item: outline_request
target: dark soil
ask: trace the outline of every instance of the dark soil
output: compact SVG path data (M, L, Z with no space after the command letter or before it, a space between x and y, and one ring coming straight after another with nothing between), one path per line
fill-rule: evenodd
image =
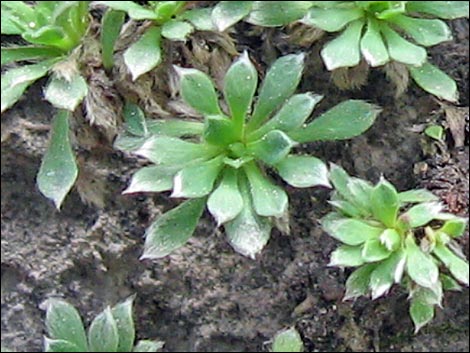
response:
M342 302L347 271L327 267L329 255L338 244L318 227L318 221L328 210L325 202L329 194L328 190L319 189L297 190L289 187L291 236L285 236L275 230L267 247L255 261L239 255L232 250L209 216L205 217L188 245L160 261L139 261L145 229L155 217L176 204L165 195L125 196L121 194L138 162L105 146L90 152L79 151L81 164L100 173L82 174L82 181L95 186L91 193L98 197L87 206L75 190L68 196L60 213L36 189L35 176L47 143L48 128L53 110L41 100L41 84L30 89L25 99L2 116L1 175L1 306L2 344L20 351L41 351L45 316L40 303L52 296L61 297L76 305L87 323L108 304L114 304L137 293L135 314L138 337L165 340L165 351L268 351L270 340L278 330L294 325L299 329L308 351L432 351L467 352L469 348L469 291L447 294L443 309L438 309L435 320L415 336L409 314L406 294L397 288L385 298L373 302L363 298L354 303ZM371 70L367 84L359 91L342 91L335 87L319 59L318 52L323 42L304 48L292 46L286 42L286 32L266 32L261 47L259 35L241 36L249 27L243 24L238 27L238 50L249 48L263 71L274 55L308 50L308 64L300 87L301 91L313 91L326 97L317 110L317 114L348 98L366 99L382 107L383 111L376 123L366 134L350 141L338 143L319 143L303 149L321 158L344 166L350 173L375 182L383 174L401 190L418 186L427 186L439 193L450 209L468 217L468 137L463 146L456 147L453 134L449 131L445 145L437 147L416 132L430 121L445 122L445 110L435 99L412 84L407 93L395 99L393 85L380 70ZM468 20L454 21L455 41L433 48L431 59L458 81L461 94L461 107L468 107ZM468 248L468 233L461 243ZM101 203L105 205L102 209L93 206Z

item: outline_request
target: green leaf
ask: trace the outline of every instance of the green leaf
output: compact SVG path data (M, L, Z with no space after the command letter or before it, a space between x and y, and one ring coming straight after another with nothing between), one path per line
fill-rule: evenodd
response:
M132 76L132 80L134 81L143 74L144 74L150 71L160 64L162 59L160 43L161 39L160 29L156 27L150 27L141 37L138 41L131 45L124 53L124 61Z
M74 184L78 174L78 169L69 138L69 113L66 111L59 111L52 123L52 130L49 145L42 161L37 177L37 184L40 191L44 196L52 200L59 210L64 199Z
M462 287L451 277L443 274L440 274L440 279L442 283L443 289L447 291L462 291Z
M373 192L373 186L368 182L364 180L358 178L349 178L347 186L349 190L351 197L349 201L354 205L360 210L362 214L370 215L372 213L371 206L371 200Z
M42 27L35 31L31 31L25 32L22 35L23 38L30 43L35 44L50 46L55 47L67 51L73 48L73 44L70 39L66 35L61 27L50 25Z
M418 67L409 66L410 73L414 81L424 90L442 99L452 102L456 102L458 99L458 91L456 82L452 78L435 66L427 62Z
M135 331L134 322L132 316L132 309L134 297L131 297L125 301L114 306L111 311L116 324L119 340L118 346L116 352L131 352L133 348L134 344L135 336Z
M185 244L193 234L196 228L205 206L206 198L199 198L186 201L177 207L164 214L148 228L145 235L146 237L144 253L140 259L156 259L164 257Z
M53 340L61 340L73 345L83 352L87 351L87 341L83 323L77 310L71 305L63 300L51 298L47 300L46 323L45 321L48 334ZM51 342L51 345L59 347L63 345L65 346L65 343L55 342L57 343Z
M452 40L452 35L451 31L444 21L433 19L427 19L415 18L402 15L395 15L388 20L403 29L402 30L413 38L416 43L425 46L432 46L445 41Z
M234 125L233 121L222 116L210 116L205 118L205 126L203 135L206 142L213 145L220 146L227 146L234 142L238 141L238 135Z
M278 333L274 338L272 348L272 352L304 352L304 347L303 342L298 332L295 328L291 328Z
M388 51L386 46L381 35L379 25L374 19L370 18L368 20L367 29L361 40L360 46L362 55L370 66L374 67L383 65L387 63L390 59Z
M153 11L147 9L133 1L96 1L97 4L105 5L113 10L122 11L126 12L129 16L131 18L135 20L143 20L147 19L152 20L157 20L157 14Z
M102 59L103 67L107 70L111 70L114 64L114 60L113 56L114 52L115 44L118 38L125 20L125 12L110 9L107 10L102 19L100 38L101 47L102 55Z
M88 88L86 81L80 74L75 74L70 80L54 75L50 82L48 84L45 91L45 97L51 104L57 108L72 111L74 111L87 94Z
M434 254L441 260L455 278L462 283L468 286L469 284L469 264L464 260L456 255L449 249L445 245L437 244L433 250Z
M243 198L238 187L238 179L237 170L232 168L225 168L222 179L219 185L213 193L209 197L207 205L210 212L214 217L217 222L218 226L234 219L240 214L244 206Z
M359 64L360 60L360 42L362 29L364 25L363 21L356 20L348 25L344 32L336 38L325 45L321 51L321 56L326 66L329 71L342 67L353 67Z
M53 58L62 55L61 51L57 50L53 48L33 47L23 47L1 47L1 64L2 66L9 63L21 61L25 61L45 59Z
M324 96L315 95L310 93L305 93L303 94L298 94L293 96L289 99L287 101L275 115L272 119L248 136L250 140L259 139L271 130L280 130L285 132L289 132L302 127L305 122L311 114L315 106Z
M374 188L371 195L371 201L372 209L374 216L388 228L394 228L396 224L399 209L400 205L399 204L398 193L394 186L383 178L378 183Z
M355 246L360 245L371 239L378 239L384 230L383 228L375 227L368 224L360 220L347 218L336 219L332 220L327 217L322 219L322 227L329 235L348 245Z
M424 226L430 222L441 212L443 208L442 204L435 202L428 202L426 203L422 203L414 206L405 213L400 218L409 224L413 228Z
M339 210L341 214L342 214L349 217L356 218L361 218L363 215L362 211L353 204L347 201L341 200L332 200L328 202L328 203Z
M255 257L265 246L269 240L272 226L270 220L267 218L258 216L255 211L248 183L245 177L241 177L240 180L240 191L243 201L243 209L234 220L227 222L224 226L230 245L239 253L250 258L255 259Z
M232 118L236 125L238 130L242 129L247 113L250 111L253 98L255 92L258 84L258 75L256 69L250 60L246 51L231 65L225 76L224 83L224 94L226 102L229 106Z
M419 12L428 14L436 16L440 18L449 19L453 19L461 17L469 17L469 3L465 1L409 1L407 3L407 11L412 12Z
M204 124L200 122L196 121L183 120L179 119L157 120L151 119L147 119L146 123L149 134L156 135L162 135L170 137L176 137L191 136L202 135L204 128Z
M123 109L123 115L126 125L126 130L133 135L140 136L146 136L148 133L147 125L146 124L144 112L140 108L140 107L135 104L128 102L127 101Z
M317 141L340 140L349 139L358 136L370 128L374 122L381 109L374 105L358 100L348 100L337 105L323 114L305 127L290 132L289 136L296 141L301 143Z
M444 129L442 126L438 125L429 125L424 131L425 134L433 139L438 141L442 141L444 136Z
M291 140L286 134L279 130L272 130L260 139L256 141L247 144L247 151L251 154L255 156L267 164L274 165L285 159L290 152L292 147L295 146L295 141Z
M254 1L251 11L246 19L246 21L252 24L265 27L273 27L286 25L302 18L307 12L311 5L309 1Z
M173 191L171 197L198 198L208 195L213 189L214 184L223 166L223 156L219 156L211 160L188 166L184 168L175 175Z
M309 10L306 15L301 22L308 25L317 27L328 32L335 32L340 30L344 28L347 24L364 16L364 11L356 7L352 8L318 8L316 7Z
M419 285L426 288L433 288L438 280L439 275L439 271L437 266L433 260L432 257L425 253L417 246L413 237L409 235L406 240L406 245L407 267L406 265L407 272L411 279Z
M55 59L42 62L37 64L29 65L11 69L1 75L1 112L3 113L7 109L13 106L18 101L25 91L33 82L47 74L47 73L56 61Z
M380 240L381 244L383 244L387 250L391 251L395 251L396 250L400 247L402 238L401 237L399 233L394 229L386 229L380 236Z
M171 20L171 18L176 17L183 9L186 4L186 1L152 1L152 7L157 14L159 23L163 23L167 22Z
M295 187L302 188L317 186L331 187L328 177L328 170L326 165L318 158L307 156L288 156L275 166L281 177L289 184Z
M348 186L351 178L345 170L341 167L331 162L330 168L330 172L329 177L335 189L339 194L343 198L350 201L353 197L352 193Z
M434 306L426 303L425 301L418 297L419 298L412 298L410 308L410 315L412 319L415 326L415 333L419 332L420 329L427 324L433 319L434 315Z
M134 174L128 187L122 194L128 194L142 192L159 192L171 190L173 187L173 180L179 168L171 167L161 166L150 166L142 168Z
M271 183L261 172L254 162L251 162L243 166L249 180L251 193L255 210L258 215L268 217L272 216L277 217L281 217L285 212L288 206L288 197L284 190L280 187Z
M381 23L381 31L385 38L387 45L390 57L392 59L405 64L416 66L421 66L426 62L427 54L425 49L410 42L402 38L398 33L391 29L387 24Z
M218 151L218 148L207 144L198 144L185 141L177 138L164 136L151 136L140 148L134 152L137 155L147 158L153 163L168 166L183 166L198 159L208 159L216 155Z
M156 352L162 348L163 348L164 344L164 342L158 341L142 340L140 341L139 341L135 347L134 346L133 352Z
M401 281L406 263L406 254L401 250L394 253L384 261L377 265L370 277L370 281L369 286L372 292L372 299L374 300L386 294L390 289L394 283L400 283Z
M9 35L20 35L26 30L33 24L33 28L36 23L36 15L34 12L34 10L23 1L1 1L1 33Z
M89 343L90 351L95 352L117 352L117 348L119 343L118 328L115 320L109 307L108 307L94 319L91 324L88 331L88 339Z
M386 248L381 242L379 238L371 238L365 241L362 253L362 258L367 262L377 262L386 259L391 255L391 251Z
M76 345L68 341L64 340L48 339L50 338L45 337L44 340L44 351L47 352L85 352L88 350L81 348L77 347ZM4 351L2 348L2 352Z
M173 41L185 41L188 35L194 31L194 27L190 23L182 21L175 20L171 20L166 22L162 27L161 35L166 38Z
M369 290L369 286L370 280L371 275L377 266L376 264L368 264L359 268L352 273L347 280L346 285L346 292L343 299L344 301L349 300L354 300L359 297L367 294Z
M195 69L188 69L174 66L180 78L180 89L181 95L185 102L190 106L203 115L222 115L218 102L218 97L211 79L207 75L200 71Z
M468 220L461 218L455 217L457 218L446 221L444 225L439 230L452 237L459 237L463 235L467 226Z
M198 30L203 31L215 31L215 26L212 20L212 8L196 8L191 10L187 10L179 17L188 21Z
M342 245L332 253L330 258L330 262L327 266L351 267L355 267L363 265L365 263L362 257L362 246L356 246Z
M253 4L253 1L219 1L217 5L213 8L212 17L213 21L219 31L224 31L241 20L249 14Z
M398 195L400 203L415 203L430 202L437 201L440 199L439 198L429 191L425 189L417 189L399 193Z
M269 69L261 86L257 102L255 106L253 114L248 124L248 130L252 131L259 127L262 123L268 119L272 113L282 105L295 91L300 81L304 65L304 54L297 55L291 54L282 57L276 60Z

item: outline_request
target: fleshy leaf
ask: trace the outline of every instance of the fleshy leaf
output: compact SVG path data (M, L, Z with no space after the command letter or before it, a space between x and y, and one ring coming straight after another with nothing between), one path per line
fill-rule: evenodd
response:
M265 27L273 27L286 25L302 18L311 6L310 1L254 1L253 6L249 15L246 19L246 21L252 24Z
M82 352L87 351L87 341L83 323L77 310L71 305L63 300L51 298L47 300L46 324L48 335L54 340L59 340L64 341L78 348ZM59 342L53 344L58 346Z
M156 352L159 350L164 347L164 342L158 341L144 340L140 340L136 345L133 350L133 352Z
M360 61L360 41L362 29L365 22L357 20L349 24L342 34L325 45L321 52L321 56L326 66L329 71L342 67L352 67L358 65Z
M462 287L458 284L456 280L455 281L452 277L442 274L440 276L441 283L442 281L443 290L450 291L458 291L458 292L462 291Z
M411 279L419 285L426 288L432 288L438 280L439 275L439 271L437 266L433 260L432 257L422 251L416 244L412 236L408 236L406 240L406 245L407 267L406 266L407 272Z
M219 226L234 219L242 210L244 206L243 199L238 186L238 181L237 170L232 168L226 168L219 186L217 188L209 197L207 205L210 212L216 220Z
M149 166L147 167L143 167L134 174L128 187L123 193L128 194L140 192L160 192L170 190L173 188L173 179L179 168L160 166Z
M234 121L226 118L222 116L210 116L205 118L205 126L203 135L206 142L213 145L222 146L227 146L234 142L238 141L238 135L234 125Z
M339 194L343 198L349 201L353 200L353 196L348 186L351 178L347 172L341 167L331 162L330 169L330 174L329 176L334 188Z
M372 238L365 241L362 253L362 258L367 262L377 262L386 259L391 255L391 251L386 248L381 242L379 238Z
M327 217L322 220L323 229L331 236L348 245L355 246L360 245L371 239L378 239L384 230L383 228L375 227L368 224L360 220L345 218L332 220Z
M245 178L241 178L239 187L243 202L243 209L234 220L227 222L224 227L231 245L237 252L243 255L254 259L256 255L263 249L269 240L272 226L270 220L267 218L258 216L257 212L255 212L248 182Z
M244 168L249 180L251 193L253 200L253 204L257 214L261 216L270 217L270 216L281 217L288 207L288 197L285 191L280 187L271 183L261 172L258 167L252 162L245 165Z
M190 22L197 30L204 31L215 31L215 26L212 19L212 8L195 8L190 10L186 10L183 14L181 14L180 18L184 19Z
M1 1L1 33L11 35L19 35L23 33L28 27L30 23L35 23L36 17L34 10L23 1Z
M232 117L236 125L239 130L245 121L246 114L250 111L253 98L258 82L258 75L256 69L250 60L246 51L245 51L232 65L225 75L224 84L224 93L225 99L229 106Z
M253 1L219 1L213 10L212 15L213 21L217 27L219 31L224 31L241 20L249 14L253 4Z
M157 20L157 14L153 11L147 9L133 1L98 1L95 3L105 5L115 10L122 11L126 12L129 16L131 18L135 20L143 20L147 19L152 20Z
M135 336L135 331L134 322L132 316L133 296L125 301L114 306L111 311L116 323L117 331L119 340L118 346L116 352L131 352L133 348L134 344Z
M1 75L1 113L12 106L20 99L24 92L33 82L47 74L47 73L56 61L56 59L51 59L53 60L46 61L36 64L28 65L11 69Z
M407 1L407 10L411 12L419 12L428 14L436 16L440 18L449 19L453 19L461 17L469 17L469 5L468 1Z
M47 352L86 352L86 347L85 350L76 346L76 345L68 341L64 340L56 339L52 339L45 337L44 340L44 351ZM2 352L4 352L3 348L2 347Z
M391 29L387 24L381 23L381 31L385 38L387 45L390 57L392 59L405 64L416 66L421 66L426 62L427 54L425 49L410 42L401 37L398 33Z
M301 143L317 141L341 140L353 138L361 134L370 128L374 122L381 109L376 106L360 100L348 100L337 105L320 116L304 127L290 132L289 136L296 141Z
M372 292L372 299L374 300L382 296L388 292L394 283L399 283L401 281L406 263L406 256L403 251L399 251L392 254L389 258L377 265L370 277L370 283L369 285Z
M303 342L298 332L295 328L291 328L278 333L274 338L272 348L272 352L304 352L304 347Z
M424 90L442 99L452 102L456 102L458 99L458 95L457 84L452 78L435 66L427 62L418 67L409 66L410 73L414 81Z
M336 8L332 9L324 8L319 8L315 7L315 8L309 10L306 16L302 19L302 23L313 26L317 27L328 32L335 32L340 30L344 28L347 24L364 16L364 12L358 8Z
M9 63L21 61L38 60L43 59L47 59L57 57L62 55L62 52L53 48L28 46L22 46L18 47L1 47L1 66Z
M173 183L174 183L173 192L171 196L172 197L199 198L208 195L213 189L214 184L223 166L223 157L219 156L211 160L188 166L184 168L175 175Z
M322 186L331 187L328 177L328 170L326 165L321 160L314 157L306 156L288 156L275 166L281 176L286 182L295 187L302 188L317 186Z
M196 228L205 206L206 198L200 198L186 201L177 207L164 214L147 229L146 234L145 249L141 259L156 259L164 257L185 244L193 234Z
M354 300L359 297L365 295L369 292L369 288L370 278L372 273L378 265L375 264L369 264L361 267L356 270L351 274L347 280L346 285L346 292L343 299L344 301L349 300Z
M468 222L466 219L457 217L454 219L446 221L444 225L440 228L440 232L441 231L448 235L452 237L459 237L463 235L465 231Z
M94 319L89 328L88 335L88 339L89 343L90 351L95 352L117 352L117 349L119 342L118 330L116 322L109 307L108 307Z
M424 300L418 296L413 298L412 297L410 308L410 315L412 319L415 326L415 334L424 326L429 323L433 319L434 315L434 306L429 304Z
M141 37L138 41L134 43L125 51L123 55L125 63L132 75L132 80L134 81L142 75L153 69L161 63L162 57L160 44L161 40L161 36L160 29L156 27L150 27Z
M462 283L468 286L469 284L469 264L461 258L456 255L449 249L445 246L441 244L437 244L433 251L436 256L441 260L455 278Z
M360 209L363 214L371 215L372 211L372 201L371 201L374 188L370 183L364 180L357 178L353 177L348 179L347 187L351 195L350 202Z
M115 44L118 38L124 22L125 18L125 12L121 11L117 11L112 9L108 9L104 15L102 21L100 38L102 55L102 60L103 66L106 70L110 70L113 67L114 63L113 55L114 53Z
M59 111L52 123L52 129L51 136L48 148L43 158L37 177L37 185L42 194L53 201L58 210L64 199L74 184L78 174L78 169L69 138L69 113L66 111Z
M56 76L54 76L47 86L45 92L45 98L54 106L60 109L66 109L64 110L74 111L86 95L88 91L88 87L86 81L80 74L75 74L70 80Z
M177 41L184 41L190 33L194 32L194 27L190 23L182 21L174 20L170 20L163 25L161 35L166 38L170 40Z
M373 18L369 18L366 31L361 40L360 46L362 55L370 66L374 67L383 65L387 63L390 59L387 48L380 33L380 29L377 23Z
M198 70L194 69L181 68L175 66L175 68L180 77L181 95L186 103L203 115L222 115L218 103L218 98L213 84L210 78L204 73Z
M427 203L422 203L414 206L405 213L400 218L409 224L413 228L424 226L430 222L441 212L443 208L442 204L435 202L429 202Z
M362 257L362 246L356 246L342 245L331 254L329 266L352 267L360 266L365 263Z
M257 102L251 119L248 123L248 130L253 131L269 118L273 112L281 106L295 91L300 81L304 65L304 54L291 54L282 57L276 60L269 69L261 86Z
M416 203L429 202L438 201L439 199L438 197L429 191L425 189L419 189L415 190L411 190L404 192L398 193L399 201L402 203Z
M279 130L272 130L264 136L259 140L247 144L247 151L266 163L270 165L274 165L278 163L286 157L290 152L292 147L295 146L295 141L291 140L286 134Z
M154 136L150 138L137 150L133 153L146 158L156 164L171 166L183 166L198 159L209 159L217 153L218 149L215 147L205 144L198 144L182 140L177 138L164 136Z
M144 114L140 107L135 104L128 102L127 101L124 107L123 112L124 119L126 123L126 130L133 135L138 136L147 136L148 132Z
M386 227L390 228L394 228L396 223L397 218L399 209L399 202L398 195L397 191L394 186L383 178L382 178L380 182L375 186L372 193L371 198L372 211L376 219L382 222Z
M425 46L432 46L442 42L447 41L452 39L452 35L450 30L446 23L440 20L434 19L429 19L415 18L402 15L395 15L388 20L403 29L402 30L413 38L416 43Z
M401 237L399 233L394 229L386 229L380 236L380 241L385 247L387 249L390 251L394 251L398 249L401 244Z

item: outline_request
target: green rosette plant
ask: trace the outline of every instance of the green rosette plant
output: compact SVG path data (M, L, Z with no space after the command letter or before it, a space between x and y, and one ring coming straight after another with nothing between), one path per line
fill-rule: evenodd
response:
M17 64L13 68L7 69L1 76L1 113L10 108L19 100L27 88L37 80L49 74L51 77L44 90L45 99L55 107L60 109L51 125L51 138L37 177L38 188L46 197L54 201L56 207L60 208L63 200L74 184L78 174L78 169L69 137L69 126L70 112L74 111L87 94L88 90L87 82L80 73L79 62L80 48L89 26L88 1L40 1L34 2L12 1L1 1L1 33L9 35L19 35L28 45L10 45L1 48L1 65Z
M405 64L414 81L423 89L439 98L453 102L458 101L458 94L455 81L437 67L428 62L426 48L452 39L451 31L444 21L439 19L452 19L469 16L469 3L464 1L314 1L312 7L301 21L306 24L314 26L328 32L342 32L339 36L325 45L320 54L328 70L357 66L363 57L371 67L381 66L393 61Z
M340 167L333 165L330 172L330 179L336 191L330 202L335 209L322 220L322 226L327 233L344 244L332 253L330 265L344 267L358 267L347 279L345 300L351 299L370 294L373 300L386 294L395 283L400 284L409 292L410 306L410 314L417 331L433 319L436 305L441 307L444 290L461 290L460 284L469 286L469 265L455 239L463 235L468 221L443 211L443 207L432 193L423 189L398 192L393 185L384 179L375 185L361 179L351 177Z
M132 315L133 313L133 297L113 307L108 307L93 320L86 333L83 323L77 310L70 304L60 299L48 299L46 302L46 321L47 335L44 339L45 352L156 352L162 348L165 343L158 341L144 340L138 341L135 345L135 327Z
M134 21L147 21L143 33L138 40L129 46L124 52L124 62L134 80L158 66L162 61L162 38L174 41L183 41L195 30L209 31L214 29L209 8L198 8L190 10L186 9L188 1L149 1L144 6L132 1L97 1L96 4L106 5L109 9L103 17L101 32L103 66L108 70L113 67L113 55L115 43L119 36L126 14Z
M147 120L135 105L126 106L127 132L118 138L115 146L146 158L156 165L141 168L133 177L125 193L172 191L171 197L190 199L174 209L164 214L147 229L143 258L162 258L185 244L192 235L206 206L219 225L223 224L230 243L237 252L253 258L268 242L274 219L285 217L288 211L288 196L282 187L273 183L267 173L267 169L275 171L290 185L301 188L323 185L328 187L327 166L320 160L311 156L292 154L293 147L306 142L348 139L361 134L372 125L379 111L376 106L357 100L344 101L311 122L306 122L315 106L323 97L309 93L294 94L301 78L304 65L304 54L288 55L277 59L269 69L255 99L259 76L246 51L228 70L225 77L223 93L227 109L220 108L218 95L210 78L202 72L194 69L176 67L180 80L180 90L183 101L204 117L204 121L162 120Z

